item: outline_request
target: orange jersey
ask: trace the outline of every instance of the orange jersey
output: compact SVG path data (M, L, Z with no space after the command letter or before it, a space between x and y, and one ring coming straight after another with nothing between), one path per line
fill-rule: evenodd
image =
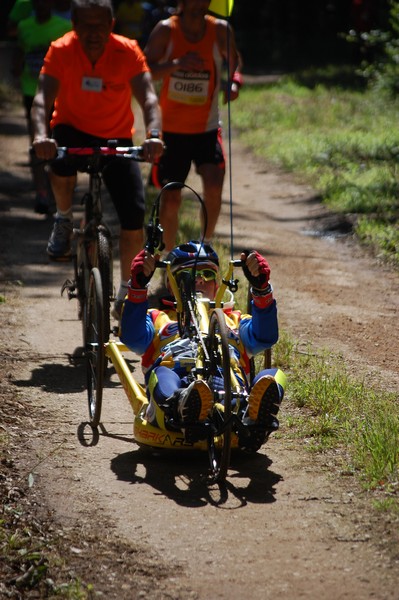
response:
M52 43L46 55L41 73L51 76L59 81L59 89L51 122L52 127L58 124L68 125L99 138L130 138L133 132L134 117L131 106L131 79L141 73L149 71L145 58L136 41L112 34L101 57L93 66L85 54L75 32L72 31Z
M163 130L172 133L195 134L214 130L219 127L218 97L220 86L222 63L222 57L217 43L216 32L216 21L214 17L206 16L206 28L204 37L201 41L194 43L187 41L181 29L179 16L173 16L168 21L171 27L171 38L164 59L169 60L179 58L189 52L196 52L203 59L203 67L201 71L189 71L179 70L164 78L160 96L160 104L162 111Z

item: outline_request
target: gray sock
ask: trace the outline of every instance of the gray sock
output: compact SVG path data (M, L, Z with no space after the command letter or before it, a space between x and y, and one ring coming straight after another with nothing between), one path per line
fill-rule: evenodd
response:
M56 218L67 219L71 221L73 221L73 213L72 208L71 208L66 211L62 211L58 209L57 208L56 214Z

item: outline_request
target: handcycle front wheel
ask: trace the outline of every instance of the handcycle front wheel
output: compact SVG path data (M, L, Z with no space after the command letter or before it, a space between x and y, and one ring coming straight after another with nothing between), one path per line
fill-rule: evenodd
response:
M87 380L87 387L89 414L90 424L94 429L99 426L101 415L105 362L104 337L104 317L103 292L101 276L98 268L93 268L90 274L86 318L85 345Z
M226 477L230 462L232 423L232 401L230 357L225 317L222 309L218 308L212 312L209 325L208 342L208 348L210 363L210 374L208 380L212 388L212 377L222 377L224 382L223 403L215 403L212 415L212 432L208 439L208 447L211 475L212 481L223 481Z
M180 277L179 286L179 290L183 308L182 312L178 313L178 323L180 336L190 335L190 330L192 322L192 317L189 304L193 297L193 282L190 274L182 273ZM193 307L196 302L192 302Z

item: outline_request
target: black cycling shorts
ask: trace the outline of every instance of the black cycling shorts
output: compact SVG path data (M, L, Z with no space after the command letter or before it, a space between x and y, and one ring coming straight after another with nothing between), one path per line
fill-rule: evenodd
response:
M119 157L103 157L101 161L102 165L102 176L118 215L121 228L125 230L137 230L142 228L144 223L145 203L144 190L140 167L137 162ZM98 138L69 126L60 124L55 126L52 132L52 136L57 142L57 146L74 147L90 147L107 146L108 139ZM61 161L52 164L52 171L59 176L71 176L76 174L79 169L79 157L77 157L73 164L67 164ZM117 140L117 146L132 146L132 139L126 138L121 138Z
M195 164L197 171L200 166L204 164L214 164L225 170L225 160L220 129L208 132L199 134L179 134L163 132L163 138L166 148L164 153L157 164L153 164L151 176L152 182L156 187L162 187L167 183L173 181L184 183L189 173L192 163Z

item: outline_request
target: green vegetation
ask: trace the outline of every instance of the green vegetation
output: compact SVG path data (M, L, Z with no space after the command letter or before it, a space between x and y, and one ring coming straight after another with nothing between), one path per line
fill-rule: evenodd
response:
M240 93L240 100L232 106L232 124L239 133L240 139L258 155L296 174L315 188L320 194L324 203L334 212L351 215L355 223L355 232L359 240L374 248L375 253L399 267L399 186L398 181L399 159L399 130L396 125L398 117L399 101L380 94L373 90L345 89L335 83L336 72L329 80L328 71L323 71L323 84L315 83L322 78L316 73L303 73L296 77L287 77L274 84L266 86L245 86Z
M399 491L399 407L396 394L378 390L366 379L359 381L350 376L342 366L342 357L332 355L330 351L316 353L311 347L305 352L299 352L294 342L287 334L283 334L274 351L274 363L289 372L289 397L296 407L304 409L289 416L289 426L295 435L304 439L309 450L317 452L335 450L335 459L337 465L345 475L352 474L357 476L366 489L381 489L399 509L399 499L396 495Z
M93 597L93 586L84 584L76 577L71 572L65 561L63 544L66 540L60 540L46 522L42 524L35 513L35 509L29 501L28 495L24 495L19 488L12 488L7 498L5 486L2 490L2 508L0 520L0 558L2 562L2 568L3 584L2 591L8 598L62 598L72 600L88 600ZM9 450L6 439L0 439L0 446L3 465L10 468L12 463L7 457ZM17 495L21 495L20 500L16 501ZM5 481L5 476L2 470L2 476ZM8 484L12 481L7 477Z
M388 21L384 29L378 28L373 28L369 31L358 32L351 30L348 35L343 37L349 42L358 45L361 54L365 57L361 62L360 68L357 71L359 75L367 81L370 88L387 93L392 96L397 96L399 89L398 79L399 71L399 2L396 0L390 0L389 7Z

